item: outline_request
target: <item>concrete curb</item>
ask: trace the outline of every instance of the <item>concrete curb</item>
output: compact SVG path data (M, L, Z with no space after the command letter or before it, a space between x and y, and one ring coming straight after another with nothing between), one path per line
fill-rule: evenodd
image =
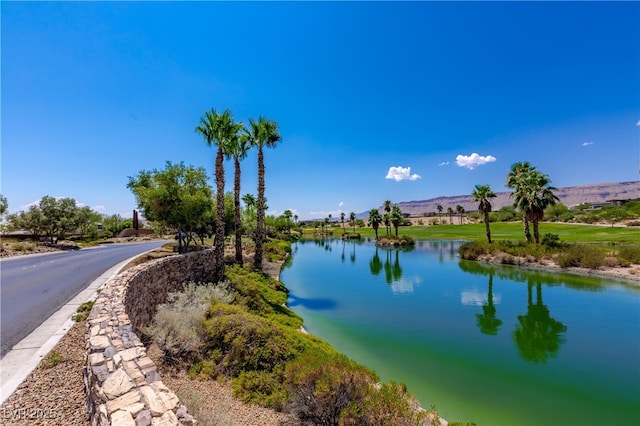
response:
M42 360L66 334L75 323L71 318L76 312L78 307L85 302L95 300L98 295L97 291L110 279L114 278L124 266L134 259L156 249L152 249L125 260L110 268L92 282L82 291L53 314L31 333L12 348L0 361L0 405L6 401L26 378L39 364Z

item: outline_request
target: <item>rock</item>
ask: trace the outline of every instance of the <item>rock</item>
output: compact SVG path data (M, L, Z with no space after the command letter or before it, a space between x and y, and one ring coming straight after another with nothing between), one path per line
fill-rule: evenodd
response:
M150 411L148 410L143 410L136 416L135 421L136 426L150 426L152 421L152 416Z
M135 426L135 422L130 412L126 411L120 410L111 415L111 426Z
M104 382L101 391L107 399L111 400L125 394L131 390L134 386L133 380L131 378L123 369L118 369L110 375Z

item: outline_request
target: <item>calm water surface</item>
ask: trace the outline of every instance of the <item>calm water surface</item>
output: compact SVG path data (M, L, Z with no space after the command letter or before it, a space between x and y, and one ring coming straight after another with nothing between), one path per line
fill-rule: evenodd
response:
M292 260L281 274L281 279L290 290L289 306L304 318L306 328L355 360L375 370L383 381L403 381L426 409L434 404L444 418L454 421L472 421L480 425L640 425L640 290L620 283L591 278L526 271L516 268L491 266L456 258L459 241L419 241L415 248L402 250L376 248L372 242L344 242L340 240L298 242L294 244Z

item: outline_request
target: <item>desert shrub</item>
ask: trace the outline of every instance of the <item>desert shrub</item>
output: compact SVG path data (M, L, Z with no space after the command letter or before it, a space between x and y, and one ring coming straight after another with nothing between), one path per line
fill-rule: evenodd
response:
M372 390L363 403L364 409L361 414L349 410L345 410L341 424L345 426L349 425L394 426L411 426L424 424L427 417L427 412L419 409L419 405L415 398L407 393L406 385L393 382L389 382L379 386L369 388Z
M236 298L235 303L241 305L245 306L254 313L264 317L273 319L283 325L287 325L297 329L302 325L302 319L286 306L288 295L288 291L284 285L279 281L268 276L260 272L252 271L250 265L243 267L236 265L226 269L226 275L229 283L234 290Z
M480 240L474 240L476 241L467 242L461 245L458 251L461 258L470 260L474 260L481 256L485 254L492 253L488 242Z
M336 425L340 424L343 411L347 417L362 417L363 404L366 396L370 393L373 386L378 380L375 373L349 359L345 356L336 352L309 351L288 364L285 374L286 378L286 388L290 396L287 408L304 422L320 425Z
M555 234L547 233L542 236L541 244L548 247L553 248L561 247L563 245L561 244L559 235Z
M264 242L263 249L264 257L269 261L281 261L285 259L287 255L291 252L291 245L290 241L286 241L282 239L269 239Z
M225 284L216 285L210 284L206 285L193 283L188 283L181 292L169 293L165 304L158 305L156 314L151 324L145 328L144 332L156 342L164 352L165 359L170 362L178 360L190 361L202 355L203 345L203 339L205 335L204 322L212 300L228 302L232 301L234 297Z
M566 250L557 255L556 262L559 266L564 268L569 267L582 267L592 269L596 269L604 265L604 253L597 248L585 245L575 244L577 245L572 245Z
M218 356L214 377L220 375L235 377L244 371L271 371L275 367L285 363L299 354L304 349L304 345L298 337L295 330L285 330L267 319L247 311L246 307L221 303L214 303L208 311L204 326L206 337L205 347L207 352L214 351Z
M640 246L621 246L618 252L618 257L621 261L629 264L633 263L634 264L640 264Z
M603 262L604 266L609 267L617 267L621 265L621 263L618 259L617 257L611 256L608 256L604 257Z
M254 371L242 372L233 382L233 395L237 398L246 403L255 403L260 405L278 410L282 410L288 398L288 394L283 385L283 375L279 369L272 372L262 371Z

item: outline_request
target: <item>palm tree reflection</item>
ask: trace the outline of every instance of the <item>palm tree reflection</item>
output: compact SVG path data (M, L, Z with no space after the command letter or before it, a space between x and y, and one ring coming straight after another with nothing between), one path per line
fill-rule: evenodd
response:
M476 314L477 325L482 333L490 335L497 335L498 329L502 324L504 322L496 317L496 308L493 301L493 283L494 271L489 271L489 280L488 287L487 302L483 304L482 308L483 314Z
M518 315L518 323L513 334L514 341L519 350L521 356L528 361L543 363L547 361L549 357L555 357L560 347L567 339L561 334L567 332L567 327L563 324L555 319L551 318L549 309L544 304L542 298L542 287L541 282L530 280L527 284L528 295L527 308L527 315ZM533 304L532 290L535 283L536 289L536 300Z

